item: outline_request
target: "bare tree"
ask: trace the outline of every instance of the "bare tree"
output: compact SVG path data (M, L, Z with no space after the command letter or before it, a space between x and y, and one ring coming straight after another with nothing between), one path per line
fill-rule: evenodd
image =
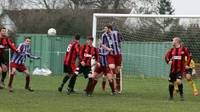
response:
M24 3L29 5L31 9L32 8L45 9L49 10L54 9L58 9L63 7L64 5L62 4L66 1L64 0L24 0Z
M77 8L85 8L96 9L94 8L99 9L122 9L126 8L127 3L128 4L130 5L132 0L67 0L71 3L73 3L75 7L74 6L75 10Z

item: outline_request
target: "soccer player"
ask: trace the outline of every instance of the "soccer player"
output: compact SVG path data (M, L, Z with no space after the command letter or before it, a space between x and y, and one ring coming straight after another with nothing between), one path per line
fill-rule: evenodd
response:
M12 84L14 77L14 75L17 69L19 72L23 72L26 76L26 78L25 89L31 92L34 91L29 85L30 83L30 74L28 70L25 65L26 58L28 57L34 59L38 59L40 58L31 54L31 38L29 37L25 37L24 40L24 42L20 44L19 45L17 49L18 49L19 53L14 53L12 57L10 65L11 71L9 80L8 87L9 92L13 92Z
M84 77L87 78L88 78L88 76L92 74L91 65L91 59L94 57L97 63L97 65L99 65L100 67L99 61L98 50L92 45L93 41L93 37L89 37L91 36L87 37L86 44L82 45L80 49L80 57L79 55L80 59L79 66L77 67L75 72L72 76L69 83L68 87L68 91L67 93L68 95L72 93L73 91L77 76L79 75L77 74L83 73ZM89 79L88 85L93 82L92 79ZM86 92L87 94L87 91Z
M108 30L107 32L103 33L102 37L102 41L101 46L108 51L109 51L109 53L107 57L108 65L109 63L109 68L110 68L112 72L111 73L116 75L116 82L115 87L119 94L120 92L121 94L121 90L122 88L120 86L121 79L120 78L120 72L122 60L122 56L121 45L120 46L121 42L121 37L119 32L117 31L113 31L113 29L111 25L109 25L107 26Z
M194 96L198 96L198 91L196 87L196 85L193 79L192 78L192 73L194 69L195 71L195 63L193 59L191 59L188 69L187 67L185 73L186 74L186 78L189 84L191 85L193 93ZM174 94L175 96L178 91L178 86L176 82L174 86L175 86L174 89L175 87ZM185 57L185 64L187 64L187 61L190 61L186 59L188 58L186 57Z
M182 47L181 44L182 42L180 38L178 37L174 37L172 42L173 48L170 49L167 53L165 59L167 64L171 64L171 67L169 77L169 86L170 100L174 99L173 98L174 85L175 81L178 85L179 91L181 98L181 100L184 100L183 95L183 88L182 79L184 74L185 68L187 69L190 63L191 58L190 55L189 51L187 47ZM185 66L185 59L186 55L188 60L186 64Z
M104 78L105 76L108 80L109 84L111 88L112 93L110 94L115 95L115 93L116 95L114 86L113 75L111 73L109 68L108 65L106 57L108 54L108 52L104 51L106 50L101 47L97 48L99 49L99 54L100 66L97 65L95 68L94 72L93 73L89 78L92 78L93 79L93 83L90 83L90 86L89 84L87 89L88 93L87 95L90 96L93 94L93 91L97 83L98 78L102 76L101 72L102 74L103 72Z
M58 89L59 92L62 92L63 87L68 80L74 73L76 69L76 59L79 53L79 49L80 35L76 35L74 38L74 40L69 43L67 48L65 57L64 62L64 73L66 73L60 86Z
M191 86L193 91L193 95L196 96L198 96L198 91L195 84L193 79L191 78L192 76L192 72L195 68L195 63L193 59L191 59L190 64L188 68L186 68L186 78L188 82ZM189 61L189 59L188 61L186 57L186 62Z
M0 72L2 72L2 75L0 83L0 87L1 89L5 87L4 81L6 77L7 72L7 68L5 59L4 54L5 48L9 47L10 48L14 51L16 52L17 50L16 48L9 38L7 38L8 34L7 33L7 29L5 27L1 27L0 30Z

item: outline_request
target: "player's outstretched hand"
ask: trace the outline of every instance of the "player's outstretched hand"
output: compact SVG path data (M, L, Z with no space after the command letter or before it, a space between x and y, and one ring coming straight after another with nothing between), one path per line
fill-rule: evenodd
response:
M100 67L100 63L98 61L96 65L99 67Z
M21 53L19 49L16 49L16 53Z
M38 56L34 56L31 58L36 59L42 59Z
M114 50L112 48L108 48L108 52L109 50L110 52Z
M172 61L169 61L169 64L172 64Z
M81 63L82 66L85 66L85 62L83 60Z
M41 59L41 57L36 57L36 59Z

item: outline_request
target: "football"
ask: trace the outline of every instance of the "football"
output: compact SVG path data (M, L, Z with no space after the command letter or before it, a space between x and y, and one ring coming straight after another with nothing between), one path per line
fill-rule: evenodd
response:
M55 36L56 34L56 29L52 28L51 27L48 31L48 35L51 36Z

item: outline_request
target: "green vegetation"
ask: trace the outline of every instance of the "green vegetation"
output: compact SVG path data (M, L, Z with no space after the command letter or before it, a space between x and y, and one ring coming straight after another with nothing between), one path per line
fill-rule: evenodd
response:
M39 76L32 76L31 78L32 88L35 89L35 92L29 92L24 90L24 75L16 75L14 82L14 93L9 93L7 89L0 90L0 112L162 112L198 112L200 108L200 97L194 97L192 93L188 83L184 80L185 101L180 101L179 94L175 97L174 101L168 101L168 83L167 79L150 78L128 77L124 77L123 82L123 93L119 95L113 96L110 95L110 89L107 82L106 94L101 92L101 85L99 82L95 90L94 96L90 97L85 96L83 90L87 81L82 77L78 77L77 84L76 83L77 94L67 95L64 89L63 93L60 93L56 90L59 84L63 77L61 76L51 76L47 77ZM198 82L197 87L200 86Z

